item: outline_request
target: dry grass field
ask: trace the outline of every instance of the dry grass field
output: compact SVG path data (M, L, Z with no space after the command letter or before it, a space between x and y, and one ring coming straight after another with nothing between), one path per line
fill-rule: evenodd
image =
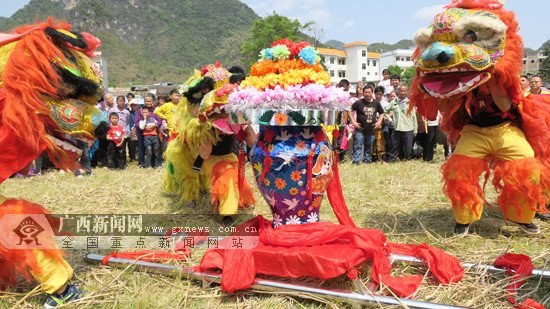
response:
M536 267L550 269L550 223L534 219L543 233L533 236L524 235L518 228L505 226L500 213L486 207L482 220L474 224L465 238L452 237L453 217L450 204L441 191L440 171L442 154L438 153L436 164L417 161L403 162L390 165L375 164L355 166L348 162L341 164L340 171L344 195L353 218L358 226L383 230L389 242L404 243L426 243L440 248L466 262L490 264L500 255L508 252L525 254L531 257ZM87 292L84 299L68 307L83 308L339 308L351 308L349 304L308 298L304 295L286 295L274 293L243 291L228 295L217 285L202 286L200 282L136 271L131 267L122 269L86 264L82 258L88 251L70 250L67 259L74 268L77 279L84 282L82 289ZM92 177L77 178L73 175L50 172L42 176L23 179L10 179L0 186L0 195L24 199L41 204L56 214L175 214L210 213L213 209L204 201L195 209L178 206L174 197L163 193L160 186L164 170L139 169L134 164L123 171L110 171L106 169L95 169ZM506 300L505 286L511 281L503 275L493 274L467 269L463 279L458 285L439 285L426 268L400 264L394 266L393 275L424 275L424 282L414 299L451 305L478 308L513 308ZM0 308L33 308L42 306L46 296L34 290L36 284L23 282L0 296ZM550 283L531 277L517 294L521 297L528 296L550 308ZM295 282L340 289L353 289L353 285L345 276L325 281L307 278ZM256 189L257 205L243 212L271 217L267 204ZM326 221L337 221L325 197L321 211L321 218ZM181 265L194 266L199 264L205 249L198 249ZM362 267L361 280L369 286L369 263ZM497 200L493 188L489 183L486 188L489 203ZM247 165L247 179L252 179L251 167ZM381 294L392 295L383 286ZM373 304L372 308L381 308L385 306ZM95 253L108 253L104 250Z

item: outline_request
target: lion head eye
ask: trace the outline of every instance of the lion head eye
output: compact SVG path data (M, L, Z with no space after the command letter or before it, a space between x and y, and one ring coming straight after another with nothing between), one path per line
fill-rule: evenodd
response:
M475 11L472 15L466 16L457 21L453 31L463 42L477 45L487 49L495 48L504 37L507 27L497 16L491 13L480 11Z
M476 42L478 38L476 33L472 30L468 30L465 34L463 38L464 41L468 43L472 43Z

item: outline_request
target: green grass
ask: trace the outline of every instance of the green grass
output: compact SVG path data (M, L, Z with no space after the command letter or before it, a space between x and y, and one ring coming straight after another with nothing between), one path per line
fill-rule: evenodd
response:
M389 242L418 244L425 243L438 247L466 262L490 264L501 254L509 252L529 255L537 268L544 268L550 259L550 224L536 219L535 223L541 228L541 234L533 236L522 234L518 228L505 226L500 213L486 207L482 219L474 224L470 230L471 234L464 238L452 238L453 213L449 202L441 191L440 170L442 154L438 154L437 163L426 163L419 161L402 162L389 165L376 164L355 166L348 162L341 164L340 172L344 195L354 221L360 227L380 229L385 233ZM351 307L344 303L336 303L270 293L255 293L244 291L230 295L223 293L218 285L202 286L200 282L124 269L86 264L83 260L84 252L71 250L67 261L74 267L77 278L83 280L87 298L73 307L82 308L208 308L212 307L227 308L306 308ZM175 198L162 192L161 186L163 170L138 169L134 164L123 171L111 171L96 168L92 177L76 178L71 174L47 173L43 176L24 179L10 179L0 186L0 195L15 198L22 198L41 204L54 213L170 214L211 213L212 209L206 197L195 210L179 206ZM425 268L395 265L392 275L425 275L424 283L414 299L475 308L513 308L506 300L505 288L510 281L502 275L489 274L468 270L461 283L451 286L440 285ZM36 285L23 282L0 297L0 308L10 308L17 304L24 308L41 306L46 297L40 293L27 294ZM534 292L528 296L549 306L550 283L531 279L518 293L523 295ZM354 289L345 276L325 281L307 278L297 282L333 288ZM271 218L268 205L255 188L257 205L243 212ZM326 198L321 209L321 220L337 222ZM197 266L205 250L199 249L182 265ZM497 200L492 185L486 185L487 200L491 203ZM361 279L367 286L370 282L367 262L362 269ZM247 179L252 179L251 166L246 165ZM382 293L390 295L384 287Z

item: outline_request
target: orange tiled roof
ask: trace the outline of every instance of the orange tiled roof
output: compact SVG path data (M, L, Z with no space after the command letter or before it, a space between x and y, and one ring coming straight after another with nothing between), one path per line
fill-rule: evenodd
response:
M380 58L380 54L377 52L367 52L367 57L370 58Z
M346 52L344 51L339 50L335 49L323 48L317 48L320 54L338 55L339 56L346 57Z
M342 46L345 47L343 48L357 45L367 45L368 47L369 43L368 42L360 41L356 42L350 43Z

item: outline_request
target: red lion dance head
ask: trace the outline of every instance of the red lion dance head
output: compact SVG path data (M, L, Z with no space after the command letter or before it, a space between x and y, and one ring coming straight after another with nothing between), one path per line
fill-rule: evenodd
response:
M97 135L104 135L108 127L95 105L102 96L101 73L89 58L101 43L98 39L87 33L70 32L71 26L63 21L54 22L51 17L44 23L20 27L10 34L0 34L0 183L14 173L22 169L44 151L48 153L51 161L61 168L73 168L82 151L68 137L88 142L94 141Z
M473 89L486 86L490 79L495 78L501 91L508 96L520 111L523 119L522 128L535 151L545 164L549 157L547 143L548 139L541 136L548 136L550 120L544 118L549 105L541 102L547 99L532 96L525 97L520 85L520 75L522 71L523 43L518 33L518 24L513 13L504 9L504 0L453 0L451 4L447 5L444 12L436 15L431 26L420 30L415 34L414 39L418 47L414 55L417 76L412 84L410 97L420 113L431 119L435 119L439 109L443 116L441 127L455 143L458 139L460 131L467 121L460 109L464 107L469 114L469 103L473 97ZM536 117L540 121L533 121Z

